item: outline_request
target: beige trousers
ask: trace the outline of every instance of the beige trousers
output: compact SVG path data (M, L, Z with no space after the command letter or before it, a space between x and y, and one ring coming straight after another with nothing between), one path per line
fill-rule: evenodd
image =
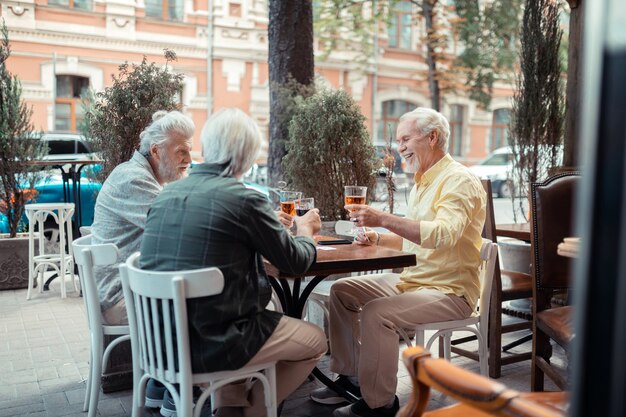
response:
M102 316L105 324L114 325L128 325L128 317L124 297L120 301L108 309L102 312Z
M389 273L342 279L335 282L331 288L329 312L329 330L331 357L330 370L342 375L358 377L363 398L370 408L377 408L393 402L396 390L399 353L399 338L396 328L410 329L418 324L440 321L468 318L473 312L464 298L431 289L425 289L402 293L394 286L399 280L399 274Z
M277 405L301 385L327 350L326 337L322 329L315 325L293 318L282 316L275 330L256 355L246 365L251 365L276 361ZM217 396L216 403L216 409L223 405L244 404L250 405L237 410L232 407L226 407L219 410L218 415L243 415L247 417L267 416L262 384L256 382L250 391L244 394L243 384L234 384L224 388ZM247 398L233 398L234 394L242 396L247 394Z

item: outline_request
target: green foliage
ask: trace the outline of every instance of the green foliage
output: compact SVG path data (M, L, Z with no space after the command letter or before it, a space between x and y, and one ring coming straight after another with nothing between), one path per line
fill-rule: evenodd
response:
M548 173L548 169L559 164L559 149L563 139L564 102L563 81L561 77L561 65L559 57L559 51L562 34L559 23L559 6L553 0L526 0L521 37L521 47L520 58L521 72L517 82L517 88L514 94L509 142L513 148L514 158L513 180L517 188L521 188L523 197L529 195L530 184L539 180Z
M375 165L375 153L365 125L365 118L361 113L359 107L345 91L323 90L301 102L296 107L289 131L289 140L287 144L287 154L282 162L290 187L303 192L305 196L314 197L323 220L336 220L348 216L344 208L344 185L363 185L372 190L375 183L374 169Z
M459 39L464 44L464 49L457 58L455 64L457 70L465 75L465 83L469 91L469 97L478 102L483 108L489 108L494 82L499 79L507 80L511 73L516 60L517 49L516 38L519 28L521 4L523 0L495 0L491 2L483 2L482 10L476 0L455 0L456 13L459 18L454 30L458 31Z
M30 120L32 112L21 99L21 84L16 76L12 75L7 69L6 64L11 52L7 29L3 19L1 28L0 53L0 211L8 218L10 237L15 237L19 227L21 218L24 212L24 205L35 196L34 183L39 175L34 167L30 166L28 162L40 159L47 153L47 149L38 139Z
M86 110L83 134L91 141L96 151L100 153L103 160L103 168L98 174L99 180L104 181L115 167L131 158L140 141L139 135L151 121L152 114L159 110L171 111L181 109L176 99L183 87L183 74L175 74L168 70L167 64L177 59L173 51L165 50L166 67L162 68L155 63L148 63L146 56L139 65L125 63L119 66L119 76L113 75L113 85L100 92L96 93L91 102L85 102Z

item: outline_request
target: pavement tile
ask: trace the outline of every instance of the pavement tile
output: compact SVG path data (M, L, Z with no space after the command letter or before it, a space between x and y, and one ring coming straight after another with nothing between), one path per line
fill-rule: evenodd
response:
M30 415L34 413L41 412L45 412L46 410L44 405L42 400L42 402L29 404L12 408L0 409L0 417L13 417L25 415Z

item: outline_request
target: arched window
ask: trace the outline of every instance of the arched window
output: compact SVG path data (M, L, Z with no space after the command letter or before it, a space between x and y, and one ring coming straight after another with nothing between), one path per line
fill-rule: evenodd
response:
M451 155L460 156L462 155L463 145L464 116L465 110L465 106L461 105L451 105L449 123L450 127L449 148L449 152Z
M145 0L145 10L146 16L171 21L182 21L183 19L184 7L183 0Z
M55 120L55 130L60 131L69 131L76 132L78 125L83 118L83 110L80 101L80 96L89 86L89 79L85 77L69 75L56 75Z
M508 133L510 114L510 109L497 109L493 111L490 147L491 151L501 147L508 146Z
M413 110L417 107L415 104L401 100L390 100L382 103L382 119L378 124L378 139L386 142L390 136L395 141L396 130L400 116L408 112Z

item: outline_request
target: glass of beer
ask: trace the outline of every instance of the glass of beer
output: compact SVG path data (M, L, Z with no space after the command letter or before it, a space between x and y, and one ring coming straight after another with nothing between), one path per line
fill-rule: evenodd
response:
M366 204L367 187L363 186L345 186L345 205L358 204ZM351 233L355 236L357 231L355 226L353 222ZM356 210L351 210L352 212Z
M301 192L281 190L280 193L280 205L281 211L292 216L296 215L295 201L300 199L302 195Z
M295 207L296 213L298 216L302 216L306 214L309 210L314 208L314 198L301 198L295 201Z

